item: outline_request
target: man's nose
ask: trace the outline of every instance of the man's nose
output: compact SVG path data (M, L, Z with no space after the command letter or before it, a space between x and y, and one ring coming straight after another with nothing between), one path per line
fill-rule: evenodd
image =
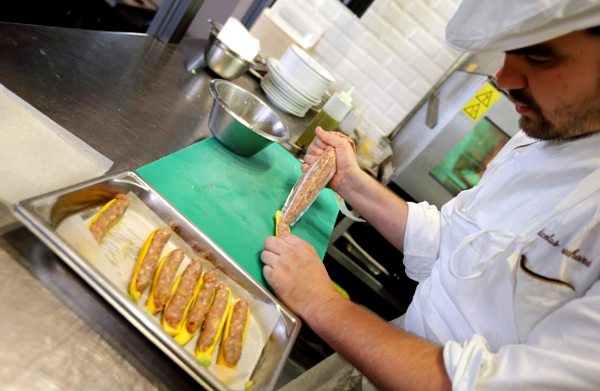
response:
M508 90L515 89L524 89L528 85L526 76L521 70L523 64L520 56L512 54L506 54L503 67L497 78L497 85L499 88Z

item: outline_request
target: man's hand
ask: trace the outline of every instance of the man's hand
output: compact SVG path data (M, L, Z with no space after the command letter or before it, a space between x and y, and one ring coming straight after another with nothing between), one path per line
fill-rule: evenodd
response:
M277 237L268 237L264 242L265 249L261 255L261 260L265 263L263 273L267 281L282 301L294 312L303 318L314 308L322 307L327 301L340 297L334 287L322 262L313 246L296 236L286 232Z
M303 318L307 325L327 343L371 380L379 390L450 390L451 386L444 364L442 348L396 329L381 319L376 317L340 295L334 288L323 264L312 246L296 236L284 232L280 237L267 237L261 258L265 264L263 272L268 283L275 291L280 299L293 311Z
M303 172L321 156L328 145L332 146L336 149L337 161L336 173L330 182L328 186L335 191L370 223L391 243L402 252L404 248L404 236L408 214L408 206L406 202L360 169L350 143L343 138L322 130L317 126L315 138L309 147L305 159L306 164L301 165Z
M315 132L316 136L312 143L308 146L307 153L304 158L305 162L301 168L303 172L321 156L327 146L331 146L335 148L337 157L337 162L336 173L329 183L329 187L344 197L344 187L347 187L352 182L354 177L363 173L358 164L352 147L348 140L325 131L321 128L317 127Z

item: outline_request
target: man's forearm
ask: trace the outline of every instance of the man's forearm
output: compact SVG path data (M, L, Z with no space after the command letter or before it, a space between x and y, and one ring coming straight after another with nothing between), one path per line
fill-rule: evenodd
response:
M403 251L404 237L408 213L408 206L406 202L376 180L365 173L361 171L352 178L343 183L338 191L340 195L370 223L391 243L401 251Z
M309 326L326 342L362 373L381 390L451 390L451 384L444 365L442 348L394 328L390 325L349 301L339 296L319 305L319 309L314 307L303 317Z

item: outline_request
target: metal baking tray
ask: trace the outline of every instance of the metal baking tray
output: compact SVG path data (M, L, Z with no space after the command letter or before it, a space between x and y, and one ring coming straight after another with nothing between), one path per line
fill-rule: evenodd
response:
M196 361L195 357L187 351L162 329L148 313L131 301L126 292L121 291L56 232L58 225L67 217L104 204L120 193L126 194L132 191L155 213L167 224L178 223L182 230L180 235L185 241L196 240L211 253L215 266L253 295L255 299L274 307L279 312L280 317L265 347L251 379L253 383L251 390L269 391L273 390L299 332L301 321L249 274L203 232L191 222L141 177L133 171L122 171L19 202L14 207L18 219L48 246L71 268L152 342L201 385L208 390L229 391L228 387L221 382L213 373Z

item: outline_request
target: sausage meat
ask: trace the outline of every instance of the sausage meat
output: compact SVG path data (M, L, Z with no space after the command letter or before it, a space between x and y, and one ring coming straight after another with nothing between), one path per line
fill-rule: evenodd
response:
M337 158L335 149L331 146L327 146L324 152L308 169L299 180L289 201L289 204L283 212L282 221L276 226L279 233L287 232L288 228L297 218L300 214L312 204L322 190L328 183L336 170L336 164ZM355 152L354 142L351 139L339 132L331 132L337 136L348 140Z
M115 198L116 199L106 210L101 213L93 224L89 228L92 234L99 244L103 237L111 226L118 218L122 216L131 201L131 199L122 194L118 194Z
M136 283L136 291L142 292L147 288L150 283L160 256L165 245L169 239L172 231L170 228L160 228L154 235L150 244L147 252L142 262L142 264L138 273Z
M181 322L185 315L185 311L192 298L197 283L202 273L202 260L199 258L194 258L190 264L186 268L183 273L178 286L164 314L167 324L173 327L177 327Z
M171 288L177 271L185 255L185 251L182 249L176 249L169 254L165 260L160 270L160 273L156 282L156 286L154 288L154 301L156 312L161 311L170 298L172 294Z
M223 357L226 365L230 367L236 366L242 354L243 344L243 336L248 318L248 314L249 304L247 299L243 298L236 302L236 304L232 310L233 311L231 321L229 326L227 338L222 348L224 351Z
M227 309L229 297L229 293L223 283L220 283L217 288L213 302L206 316L203 327L199 337L197 346L199 351L207 351L213 344L218 335L220 325Z
M217 281L218 273L216 269L214 269L204 274L206 275L203 276L204 281L193 306L189 313L187 320L187 328L190 333L195 333L200 327L209 309L210 303L217 286Z

